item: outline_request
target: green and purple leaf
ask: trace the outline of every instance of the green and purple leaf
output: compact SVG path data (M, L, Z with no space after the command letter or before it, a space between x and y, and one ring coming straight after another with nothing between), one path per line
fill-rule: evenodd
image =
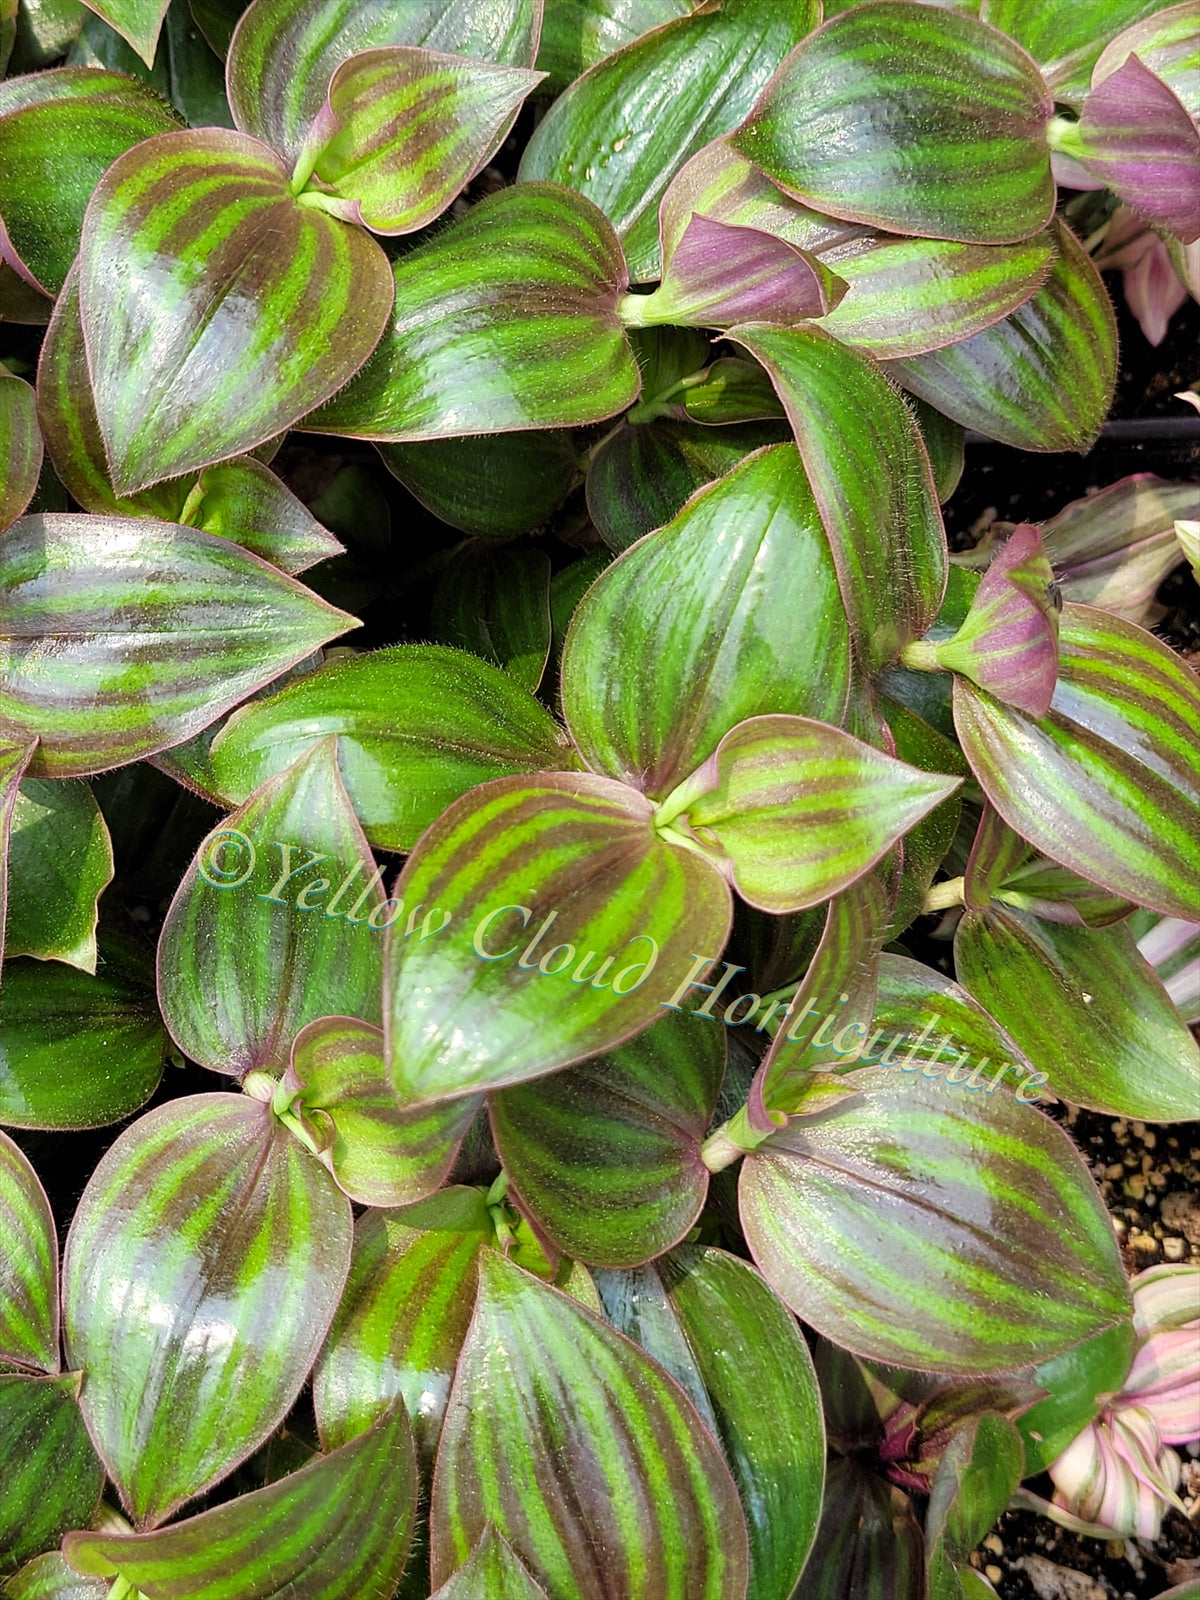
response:
M8 1135L0 1131L0 1361L56 1374L59 1370L58 1242L48 1198L28 1158Z
M126 1510L139 1528L155 1527L188 1500L223 1478L265 1441L283 1418L302 1386L329 1327L346 1279L351 1247L351 1208L326 1171L271 1114L269 1106L249 1097L209 1093L175 1100L140 1119L118 1139L98 1165L81 1198L67 1241L62 1274L67 1361L87 1374L81 1401L88 1429Z
M432 1577L435 1587L465 1563L490 1522L549 1594L597 1600L745 1600L749 1570L746 1526L734 1481L717 1445L683 1390L637 1347L592 1314L491 1251L481 1257L479 1294L448 1406L434 1482L431 1515Z
M401 257L394 265L395 299L391 320L372 359L346 388L304 420L306 430L388 442L403 442L486 433L581 426L618 414L636 399L640 375L616 306L628 282L620 245L608 220L589 200L557 185L521 183L486 198L450 226Z
M535 1582L507 1542L489 1522L469 1559L457 1569L431 1600L547 1600L546 1591Z
M89 786L77 781L26 779L16 796L8 845L8 897L4 951L10 957L25 955L64 962L90 974L96 972L98 899L114 876L113 852L108 831Z
M1114 894L1169 915L1194 918L1200 894L1200 684L1175 653L1140 628L1094 608L1066 604L1063 609L1059 640L1059 679L1048 715L1039 719L1002 704L960 677L954 682L955 723L964 752L989 801L1012 828L1045 855Z
M5 1463L5 1489L0 1501L0 1573L54 1547L67 1531L91 1520L99 1505L105 1474L87 1433L78 1403L82 1374L74 1372L59 1376L0 1375L0 1457Z
M544 551L526 549L483 549L470 545L448 563L441 576L431 604L431 621L440 639L499 666L532 693L536 693L548 661L552 638L550 601L551 563Z
M1008 1096L985 1100L948 1093L943 1085L896 1081L879 1068L857 1076L860 1092L817 1115L795 1119L745 1158L740 1179L741 1219L752 1255L773 1289L815 1329L857 1354L918 1370L984 1375L1043 1360L1129 1318L1129 1292L1109 1219L1085 1164L1066 1135L1040 1113Z
M420 938L390 928L385 948L385 1029L389 1069L402 1106L496 1089L544 1075L625 1043L657 1018L664 974L685 970L693 951L721 952L730 927L731 897L721 874L696 854L665 843L655 829L653 805L626 785L589 774L543 774L499 779L474 790L449 808L418 844L395 887L406 904L427 909Z
M75 776L109 769L181 743L355 622L273 567L222 538L185 527L148 520L57 513L24 517L0 542L0 663L3 673L0 714L8 725L40 740L29 770L38 777Z
M1126 28L1108 43L1096 61L1092 82L1099 84L1135 53L1139 61L1173 90L1193 118L1200 117L1200 85L1195 77L1200 61L1200 23L1189 0L1183 3L1165 7Z
M292 577L322 561L343 553L343 546L311 514L302 503L266 465L252 457L244 456L203 468L178 519L236 543Z
M1094 64L1115 33L1162 10L1162 0L983 0L981 11L983 18L1028 50L1041 67L1056 99L1074 102L1085 96Z
M579 603L562 656L562 702L570 733L588 764L656 797L665 795L712 755L725 733L749 716L792 712L835 723L842 717L849 691L851 643L830 548L801 462L793 446L782 445L755 452L717 482L697 493L670 523L631 548L606 570ZM795 595L805 595L805 606L798 613Z
M573 768L579 761L558 724L522 685L500 669L465 652L437 646L403 645L333 662L270 697L242 707L217 736L210 755L214 779L228 800L241 803L254 789L292 764L320 738L336 735L339 770L368 840L381 849L408 850L451 803L473 787L498 776Z
M807 1600L922 1600L926 1600L923 1589L922 1533L910 1502L897 1512L894 1494L881 1476L853 1459L833 1458L828 1474L820 1526L804 1575Z
M127 42L148 67L153 65L160 31L171 0L84 0L85 4Z
M552 0L546 11L536 65L547 73L546 91L557 95L590 68L615 51L694 9L695 0Z
M167 1528L139 1534L72 1532L64 1542L64 1552L73 1569L84 1574L114 1576L155 1600L259 1600L390 1600L406 1566L415 1519L418 1485L410 1425L403 1406L395 1406L365 1433L268 1486Z
M497 1151L512 1183L510 1193L563 1254L588 1263L612 1267L639 1265L679 1243L695 1223L708 1192L708 1172L699 1153L711 1121L724 1073L725 1047L721 1029L680 1012L665 1016L637 1038L607 1054L530 1085L505 1089L490 1097L491 1124Z
M751 718L729 731L709 760L662 801L656 824L701 850L750 904L774 913L808 909L834 897L868 872L901 837L959 786L961 778L921 772L829 725L800 717L776 715Z
M972 1551L981 1543L1004 1510L1025 1473L1024 1451L1019 1434L1010 1419L991 1411L970 1419L949 1442L932 1483L926 1525L926 1560L932 1600L955 1600L958 1594L969 1600L969 1593L956 1581L960 1563L966 1566Z
M408 47L393 47L356 53L338 67L330 83L327 101L311 126L299 154L290 187L305 203L388 236L413 233L435 220L500 147L522 102L542 76L529 70Z
M1148 220L1163 227L1186 244L1200 238L1200 185L1195 181L1200 160L1200 128L1177 94L1135 55L1130 55L1122 65L1094 84L1085 102L1072 149L1087 171Z
M158 947L159 996L168 1029L185 1055L212 1070L240 1077L254 1069L284 1071L299 1029L321 1017L354 1017L377 1025L380 1018L382 929L396 913L379 885L381 877L337 771L334 740L326 736L280 774L267 780L202 842L169 908Z
M652 280L660 276L657 206L671 178L691 155L718 136L730 133L751 109L774 70L817 22L820 8L808 0L781 7L772 0L727 0L719 9L702 7L650 32L596 64L560 96L527 144L519 174L521 180L542 179L574 186L593 201L611 218L624 247L633 281Z
M32 387L0 365L0 533L8 528L26 509L37 487L43 461L43 444L38 422L35 397Z
M9 892L9 849L13 817L21 781L36 749L36 738L23 741L0 735L0 956L3 956Z
M104 174L88 206L80 249L80 309L98 420L116 491L123 495L253 448L285 430L347 383L384 335L392 300L391 273L382 249L364 232L296 201L279 158L258 142L234 131L211 129L162 135L125 154Z
M1028 238L1050 223L1055 197L1045 130L1053 103L1032 60L1000 32L959 11L878 0L833 17L794 50L729 142L785 191L821 212L903 234L987 244L1011 243Z
M273 147L291 166L295 164L311 124L321 114L335 70L352 55L388 48L413 47L526 69L533 65L541 22L542 0L408 0L401 6L387 0L258 0L246 10L229 50L228 77L229 100L238 127Z
M546 429L459 438L431 439L409 444L379 444L377 448L385 466L433 515L466 533L491 541L502 541L540 528L558 510L579 477L579 466L569 431Z

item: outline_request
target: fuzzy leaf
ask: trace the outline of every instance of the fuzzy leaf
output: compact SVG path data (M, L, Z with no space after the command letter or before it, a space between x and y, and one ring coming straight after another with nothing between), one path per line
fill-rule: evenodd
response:
M126 153L104 174L89 204L80 249L80 306L98 420L116 492L125 494L252 448L283 431L339 389L358 371L384 334L392 301L391 277L383 250L362 231L295 201L279 158L258 142L233 131L212 129L163 135Z
M679 1386L637 1348L595 1316L491 1251L481 1257L479 1295L449 1403L431 1499L432 1577L436 1587L464 1563L490 1522L550 1594L598 1600L744 1600L748 1576L747 1535L735 1485L715 1443Z
M70 1373L58 1378L0 1375L0 1457L5 1463L5 1488L0 1504L0 1572L10 1569L56 1545L65 1532L96 1515L105 1475L88 1436L78 1405L80 1374Z
M12 1139L0 1131L0 1361L28 1366L53 1374L59 1372L58 1242L48 1198L29 1160Z
M85 4L126 40L148 67L153 65L160 31L170 0L84 0Z
M1165 228L1186 244L1200 238L1200 187L1195 180L1200 159L1200 127L1175 92L1135 56L1131 55L1122 65L1094 85L1085 102L1078 128L1078 156L1088 172L1151 222Z
M981 16L1027 49L1044 71L1046 80L1060 100L1073 101L1085 95L1093 66L1113 35L1140 20L1162 10L1162 0L982 0Z
M662 978L649 982L659 965L668 975L683 969L691 951L721 951L728 932L732 904L724 880L708 863L659 839L650 803L627 786L589 774L542 774L529 778L504 778L480 787L450 807L422 839L397 883L397 895L452 920L453 929L427 941L389 932L385 960L385 1029L389 1069L402 1105L494 1089L544 1075L623 1044L658 1017Z
M833 723L840 719L848 696L850 642L833 563L805 472L794 447L783 445L754 453L717 482L695 495L672 522L631 549L604 571L577 608L563 653L562 706L573 738L588 764L657 797L665 795L713 753L724 734L749 716L790 711ZM797 614L795 595L807 597L801 616Z
M587 199L554 185L522 183L490 196L394 263L395 301L392 319L372 359L348 386L304 421L310 431L400 442L519 430L582 426L619 413L638 395L638 370L615 306L628 281L620 246L608 220Z
M1135 53L1139 61L1173 90L1193 118L1200 117L1200 86L1196 79L1196 69L1200 64L1200 30L1194 8L1186 0L1182 3L1164 7L1125 28L1107 44L1096 61L1092 83L1099 84Z
M337 661L269 696L244 707L219 733L210 754L214 779L228 799L240 802L270 777L281 772L322 737L336 734L339 770L368 839L382 849L409 850L452 801L476 785L498 776L540 770L568 770L578 762L561 729L527 690L497 668L461 651L435 646L405 645Z
M252 457L244 456L203 468L192 493L195 498L188 520L202 530L231 540L289 575L295 575L320 562L343 553L343 546L311 515L307 509L268 467Z
M0 664L3 670L0 717L40 740L29 771L38 777L63 777L107 770L182 742L216 720L226 710L356 622L306 589L228 541L190 528L148 520L57 514L24 517L0 542Z
M4 531L25 511L37 487L43 460L42 438L38 425L34 393L30 385L0 366L0 532ZM3 121L0 117L0 134L3 128Z
M729 143L788 193L828 214L910 235L998 244L1026 239L1050 223L1055 195L1044 128L1053 106L1033 62L1001 33L960 12L878 0L833 17L793 52Z
M98 899L113 878L113 855L109 833L89 787L82 782L26 779L18 792L13 810L8 862L9 898L4 947L8 957L26 955L61 961L88 973L96 972Z
M210 1093L173 1100L134 1123L109 1149L84 1190L68 1236L62 1271L67 1362L87 1372L81 1403L90 1433L127 1510L139 1528L155 1527L191 1498L225 1477L275 1430L303 1385L337 1306L348 1270L351 1240L351 1207L330 1176L258 1100Z
M530 1577L528 1570L515 1554L509 1544L489 1523L467 1562L457 1569L431 1600L547 1600L545 1590Z
M551 570L549 558L540 550L483 550L470 546L446 566L433 597L430 617L441 639L506 669L507 674L535 694L545 670L551 646L550 586Z
M966 1563L973 1549L980 1544L1007 1506L1024 1473L1024 1452L1015 1426L1005 1417L988 1411L968 1422L951 1440L932 1483L926 1527L926 1551L930 1576L938 1579L943 1572L951 1581L958 1562ZM934 1585L930 1596L954 1595L954 1588L941 1589Z

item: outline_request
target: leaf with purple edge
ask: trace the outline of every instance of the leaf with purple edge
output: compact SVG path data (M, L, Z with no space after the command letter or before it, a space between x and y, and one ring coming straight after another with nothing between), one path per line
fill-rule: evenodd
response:
M81 1404L90 1434L136 1527L154 1527L249 1456L278 1425L299 1393L327 1331L347 1277L351 1242L351 1205L322 1166L272 1117L269 1106L247 1096L208 1093L176 1099L148 1114L123 1133L98 1165L84 1191L68 1236L62 1270L67 1361L88 1373Z
M383 335L392 303L391 272L381 247L361 230L296 202L279 158L256 141L231 130L210 129L162 135L119 157L98 184L87 209L80 249L80 310L97 414L116 492L126 494L252 448L279 434L346 384L364 363Z
M336 68L325 104L311 126L297 160L290 187L305 203L388 236L412 233L430 224L493 156L509 130L521 103L543 76L525 69L408 47L392 47L356 53Z
M1172 89L1193 118L1200 117L1200 87L1195 72L1200 65L1200 23L1189 0L1183 3L1165 7L1126 28L1107 44L1097 59L1093 74L1093 84L1099 84L1132 54L1148 69Z
M563 1253L589 1264L616 1267L638 1265L677 1244L694 1225L708 1193L708 1172L699 1154L715 1108L726 1062L723 1031L679 1012L664 1016L641 1035L614 1050L528 1086L513 1086L490 1096L491 1124L497 1151L523 1207Z
M393 924L385 946L385 1032L389 1069L402 1106L496 1089L550 1073L623 1044L659 1016L660 980L648 983L655 971L679 971L693 949L720 951L728 934L732 907L728 887L718 871L696 854L665 843L654 828L654 807L627 785L591 774L544 774L495 780L472 791L448 809L424 835L396 884L404 903L426 908L436 937L411 938Z
M547 1600L546 1592L533 1578L507 1542L489 1522L469 1559L451 1575L445 1584L437 1589L431 1600Z
M0 363L0 532L4 531L25 511L37 487L43 460L43 441L38 424L34 392L30 385L10 372Z
M638 1348L597 1317L491 1251L481 1257L479 1294L447 1411L431 1500L432 1578L436 1587L464 1563L491 1522L549 1594L592 1600L745 1600L748 1577L747 1532L735 1485L718 1447L683 1390Z
M379 885L384 870L376 866L337 770L334 739L327 736L259 788L201 843L168 911L158 949L159 992L164 1018L183 1053L211 1070L241 1076L253 1069L283 1071L299 1029L318 1018L351 1016L377 1025L380 1015L382 928L395 913Z
M263 1488L155 1532L124 1535L99 1532L73 1532L63 1542L65 1556L80 1573L118 1577L138 1591L159 1600L305 1600L390 1600L406 1566L414 1526L418 1489L411 1430L403 1406L394 1407L357 1438Z
M670 838L677 833L710 858L750 904L774 913L807 909L832 898L868 872L903 835L961 784L961 778L922 772L829 725L800 717L776 715L749 718L726 734L709 760L663 800L655 822Z
M58 1376L0 1375L0 1458L5 1462L5 1486L0 1502L0 1574L53 1547L68 1530L90 1520L96 1513L104 1483L104 1471L88 1436L78 1402L82 1374L73 1372Z
M56 1373L60 1370L59 1349L58 1251L54 1220L45 1191L27 1157L9 1136L0 1131L0 1361Z
M0 540L0 715L6 724L40 740L29 770L36 777L76 776L110 769L182 742L357 621L230 541L190 528L149 520L53 513L24 517Z
M159 34L171 0L84 0L85 4L125 40L148 67L153 66Z

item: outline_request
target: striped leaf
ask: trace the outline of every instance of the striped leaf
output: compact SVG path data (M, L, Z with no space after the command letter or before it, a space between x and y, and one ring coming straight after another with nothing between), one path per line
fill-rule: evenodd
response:
M981 16L1027 49L1041 67L1057 99L1075 103L1086 93L1094 65L1109 41L1122 30L1163 10L1162 0L982 0Z
M878 1361L930 1371L983 1375L1041 1361L1129 1318L1129 1292L1108 1215L1082 1159L1065 1134L1039 1112L1006 1096L984 1104L920 1080L890 1083L878 1068L860 1072L860 1093L815 1117L796 1119L745 1158L740 1179L741 1217L748 1245L767 1281L812 1327L846 1348Z
M494 1232L482 1191L451 1186L423 1204L400 1211L369 1210L356 1220L350 1273L342 1299L313 1375L313 1400L323 1448L334 1449L360 1433L388 1410L392 1401L401 1397L411 1417L422 1467L431 1469L454 1373L475 1302L479 1251Z
M390 1600L406 1565L415 1519L417 1483L411 1433L404 1407L395 1407L365 1434L262 1489L164 1529L136 1535L74 1532L63 1542L69 1565L83 1574L115 1576L157 1600Z
M804 1574L805 1600L926 1600L923 1588L922 1534L910 1504L897 1513L892 1493L882 1478L854 1459L834 1458L830 1464L819 1531Z
M583 598L571 624L562 663L562 707L573 738L589 764L657 797L667 794L713 752L726 732L747 717L790 711L833 723L840 719L848 697L850 640L830 550L796 449L784 444L756 452L712 485L696 494L672 521L610 565Z
M2 217L0 220L0 313L5 321L40 326L47 324L53 309L53 300L35 288L16 269L5 253L13 254L4 234Z
M13 810L9 852L9 899L4 946L7 956L27 955L61 961L89 973L96 972L98 899L113 877L113 853L107 828L87 783L28 779L20 787Z
M8 1580L6 1593L10 1600L107 1600L111 1585L107 1580L79 1577L68 1565L58 1550L34 1558Z
M3 955L9 891L9 852L12 820L21 781L36 748L36 740L17 740L0 735L0 956Z
M59 1368L58 1246L54 1220L45 1191L27 1157L9 1136L0 1131L0 1361L57 1373Z
M69 1529L91 1521L99 1504L104 1481L103 1469L88 1437L78 1402L82 1374L75 1372L58 1377L0 1376L0 1457L5 1463L5 1490L0 1500L0 1572L9 1571L34 1556L54 1548Z
M1135 53L1139 61L1172 89L1193 117L1200 117L1200 86L1196 79L1196 69L1200 64L1200 33L1194 8L1186 0L1182 3L1165 7L1126 28L1107 44L1096 61L1094 83L1099 84Z
M904 387L963 425L1018 448L1044 451L1087 450L1094 441L1111 403L1116 377L1116 334L1114 313L1104 285L1086 253L1064 225L1054 224L1060 254L1046 282L1014 313L971 338L937 351L891 363L888 370Z
M657 27L687 14L692 8L692 0L551 0L543 25L536 66L548 73L546 92L558 95L584 72L606 56Z
M422 441L414 444L380 444L377 448L386 468L435 516L452 526L483 539L501 541L538 529L558 510L578 478L578 464L568 431L541 430Z
M342 62L356 53L406 46L520 67L533 66L542 9L540 0L408 0L401 6L386 0L257 0L246 11L229 51L228 74L229 99L238 127L271 145L290 164L296 163L310 126L323 109L333 74Z
M868 351L880 360L919 355L972 336L1017 310L1046 281L1057 253L1052 234L1044 231L1014 245L984 246L929 239L881 240L855 254L837 257L836 273L850 286L843 299L822 319L822 326L842 342Z
M960 1562L966 1565L971 1552L981 1543L1006 1507L1025 1473L1024 1455L1020 1438L1011 1420L992 1412L988 1412L971 1419L950 1441L932 1484L925 1532L927 1564L932 1596L968 1594L954 1579Z
M34 392L32 387L0 365L0 532L6 529L25 511L37 487L43 461L43 443L38 424ZM0 118L0 134L4 119Z
M479 1108L473 1097L429 1110L405 1111L398 1107L386 1075L382 1030L349 1017L326 1017L307 1024L295 1038L290 1066L282 1082L280 1099L316 1133L321 1158L345 1193L358 1204L389 1207L409 1205L434 1192L445 1180L467 1129Z
M78 249L85 210L96 185L112 162L137 143L179 127L173 110L151 90L122 73L87 67L68 67L11 79L0 86L0 214L12 257L32 283L52 296L59 292Z
M589 774L542 774L529 778L502 778L480 787L452 805L424 836L397 882L397 896L452 924L440 937L424 940L389 931L385 952L385 1032L389 1069L402 1105L496 1089L544 1075L616 1047L639 1033L658 1016L663 983L685 967L693 950L720 952L730 929L731 899L721 875L697 854L664 843L656 832L652 805L628 786Z
M408 47L392 47L356 53L338 67L330 83L327 100L308 132L291 180L292 192L304 194L306 203L385 235L407 234L429 225L492 157L510 129L520 104L542 76L529 70Z
M904 836L899 884L892 883L892 935L895 939L923 910L925 898L956 837L961 819L961 790L935 808ZM966 777L970 771L955 742L944 738L928 722L896 701L880 695L876 704L894 744L896 757L926 772L951 773Z
M475 1549L464 1565L457 1569L431 1600L547 1600L546 1591L533 1580L528 1571L507 1542L489 1522Z
M570 770L578 761L559 726L525 688L499 669L462 651L435 646L405 645L339 660L284 688L277 694L246 706L226 724L213 743L211 760L214 779L228 800L239 802L310 749L317 738L336 734L339 770L366 835L379 849L408 850L453 801L474 786L498 776L541 770Z
M100 940L100 970L95 976L57 962L14 960L5 964L3 993L0 997L0 1125L21 1128L73 1130L105 1126L125 1119L152 1095L161 1077L168 1042L154 1001L152 974L140 951L117 944L111 936Z
M639 1349L598 1318L491 1251L481 1257L479 1295L444 1422L431 1508L432 1577L435 1588L466 1561L490 1521L548 1593L594 1600L744 1600L748 1578L747 1533L734 1482L716 1444L680 1387Z
M1017 1042L1029 1060L1061 1098L1093 1110L1163 1123L1193 1118L1200 1093L1200 1049L1126 926L1092 929L1041 921L1014 909L995 906L963 916L955 935L955 963L962 982Z
M1056 200L1045 130L1053 105L1030 57L998 31L959 11L880 0L836 15L798 46L729 143L787 192L822 212L908 235L999 245L1028 238L1049 224Z
M343 545L317 521L303 504L266 465L252 457L244 456L203 468L177 520L234 542L291 576L297 574L322 561L343 553Z
M463 217L395 261L395 310L377 351L353 382L304 421L307 430L394 442L585 425L621 412L637 398L638 369L616 308L628 281L620 246L608 220L589 200L557 186L523 183L485 198Z
M749 111L773 72L818 21L819 7L807 0L781 7L768 0L726 0L719 10L702 7L650 32L596 64L558 98L529 141L518 173L522 180L545 179L580 189L608 215L620 236L634 281L652 280L660 276L657 206L673 174L702 146L734 129Z
M283 431L345 384L372 353L386 326L393 292L386 257L367 233L295 201L280 159L256 141L231 130L177 132L147 141L118 159L101 178L88 207L80 248L80 307L97 414L116 492L126 494L255 447Z
M1194 918L1200 890L1200 686L1179 657L1150 634L1106 612L1067 603L1062 612L1059 679L1048 716L1037 719L997 701L961 678L955 681L955 723L963 749L988 799L1007 823L1045 855L1113 893L1166 914Z
M231 542L197 530L155 521L55 513L25 517L6 534L0 548L0 677L0 718L40 741L29 771L39 777L66 777L107 770L183 742L356 621Z
M750 718L726 734L710 759L661 803L656 824L704 851L748 903L775 913L807 909L833 897L868 872L903 835L961 784L960 778L922 772L828 725L805 718L777 715Z
M170 0L85 0L86 4L125 40L149 67L153 66L159 34Z
M699 1151L711 1121L724 1073L725 1045L721 1030L682 1013L667 1014L636 1039L603 1056L529 1086L506 1089L490 1097L490 1116L496 1147L519 1201L547 1237L567 1255L591 1264L613 1267L638 1265L678 1243L694 1225L708 1193L708 1173Z
M844 602L854 628L857 650L870 669L894 659L908 639L919 638L937 615L946 583L946 543L929 461L915 420L873 359L848 348L817 327L775 329L757 325L733 329L731 336L765 366L787 411L836 563Z
M551 646L550 559L542 551L498 549L491 551L469 546L446 565L431 604L431 619L439 638L506 669L507 674L535 694L545 670Z
M110 1148L84 1189L68 1236L62 1271L67 1362L87 1373L81 1401L89 1432L128 1513L139 1528L155 1527L188 1500L226 1476L271 1434L300 1392L333 1317L349 1268L351 1207L326 1171L271 1115L269 1107L249 1097L207 1093L173 1100L138 1120Z
M739 1491L750 1539L751 1577L749 1593L757 1600L790 1600L816 1531L825 1465L825 1433L816 1376L807 1347L793 1319L756 1272L745 1263L717 1249L685 1244L639 1272L595 1274L607 1317L619 1331L636 1341L678 1381L723 1449Z
M254 1069L283 1071L299 1029L320 1017L339 1016L379 1023L383 925L396 912L379 885L381 878L337 771L333 738L325 738L257 790L202 842L173 899L160 936L158 959L160 1004L173 1038L187 1056L214 1071L240 1076Z

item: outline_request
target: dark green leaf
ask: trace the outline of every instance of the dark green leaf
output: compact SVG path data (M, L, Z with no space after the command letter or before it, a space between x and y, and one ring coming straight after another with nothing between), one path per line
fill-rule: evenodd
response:
M1024 1455L1020 1437L1012 1422L1002 1415L986 1411L959 1430L945 1451L932 1484L926 1524L926 1555L931 1597L968 1595L954 1579L960 1562L965 1567L972 1551L981 1542L1006 1508L1024 1473Z
M48 1198L29 1160L12 1139L0 1131L0 1361L33 1367L53 1374L59 1371L58 1243Z
M122 1134L99 1164L82 1195L67 1241L62 1273L67 1361L87 1372L81 1402L90 1432L127 1511L140 1528L154 1526L230 1471L264 1441L284 1417L308 1374L336 1309L349 1267L351 1207L326 1171L272 1116L268 1106L249 1097L209 1093L175 1100L151 1112Z
M24 512L35 492L42 467L43 453L42 437L38 425L34 392L32 387L0 365L0 533ZM0 138L4 124L0 117Z
M58 1550L35 1558L9 1579L3 1591L7 1600L107 1600L111 1585L107 1580L81 1577L74 1573Z
M430 618L440 638L506 669L508 675L535 693L546 667L551 644L550 589L550 560L543 552L524 549L488 551L469 546L447 565L433 597Z
M36 748L36 740L17 741L0 734L0 956L4 950L4 934L9 893L9 849L11 826L21 780Z
M1120 1391L1128 1377L1136 1342L1134 1328L1130 1322L1123 1322L1034 1368L1031 1375L1040 1398L1016 1419L1025 1449L1026 1477L1045 1470L1097 1414L1104 1399Z
M923 909L925 897L956 836L961 812L960 796L955 793L926 816L904 836L901 880L892 911L892 935L901 933ZM965 777L970 771L956 744L944 738L928 723L900 703L881 695L876 702L894 743L896 757L926 772L955 773Z
M90 1520L98 1506L104 1481L104 1472L90 1441L77 1403L81 1379L79 1372L57 1377L0 1376L0 1458L5 1464L4 1494L0 1499L0 1571L10 1570L30 1558L53 1548L66 1531Z
M815 1544L804 1574L805 1600L924 1600L922 1589L923 1568L921 1531L910 1505L897 1513L891 1491L879 1476L854 1460L834 1459L827 1478L822 1518Z
M467 533L486 539L504 540L540 527L557 511L578 477L578 464L568 431L532 431L427 440L411 444L381 444L377 447L386 467L433 515Z
M27 779L22 785L13 808L9 852L9 896L4 949L7 956L27 955L61 961L90 973L96 972L97 901L113 877L113 855L108 831L89 787L84 782Z

